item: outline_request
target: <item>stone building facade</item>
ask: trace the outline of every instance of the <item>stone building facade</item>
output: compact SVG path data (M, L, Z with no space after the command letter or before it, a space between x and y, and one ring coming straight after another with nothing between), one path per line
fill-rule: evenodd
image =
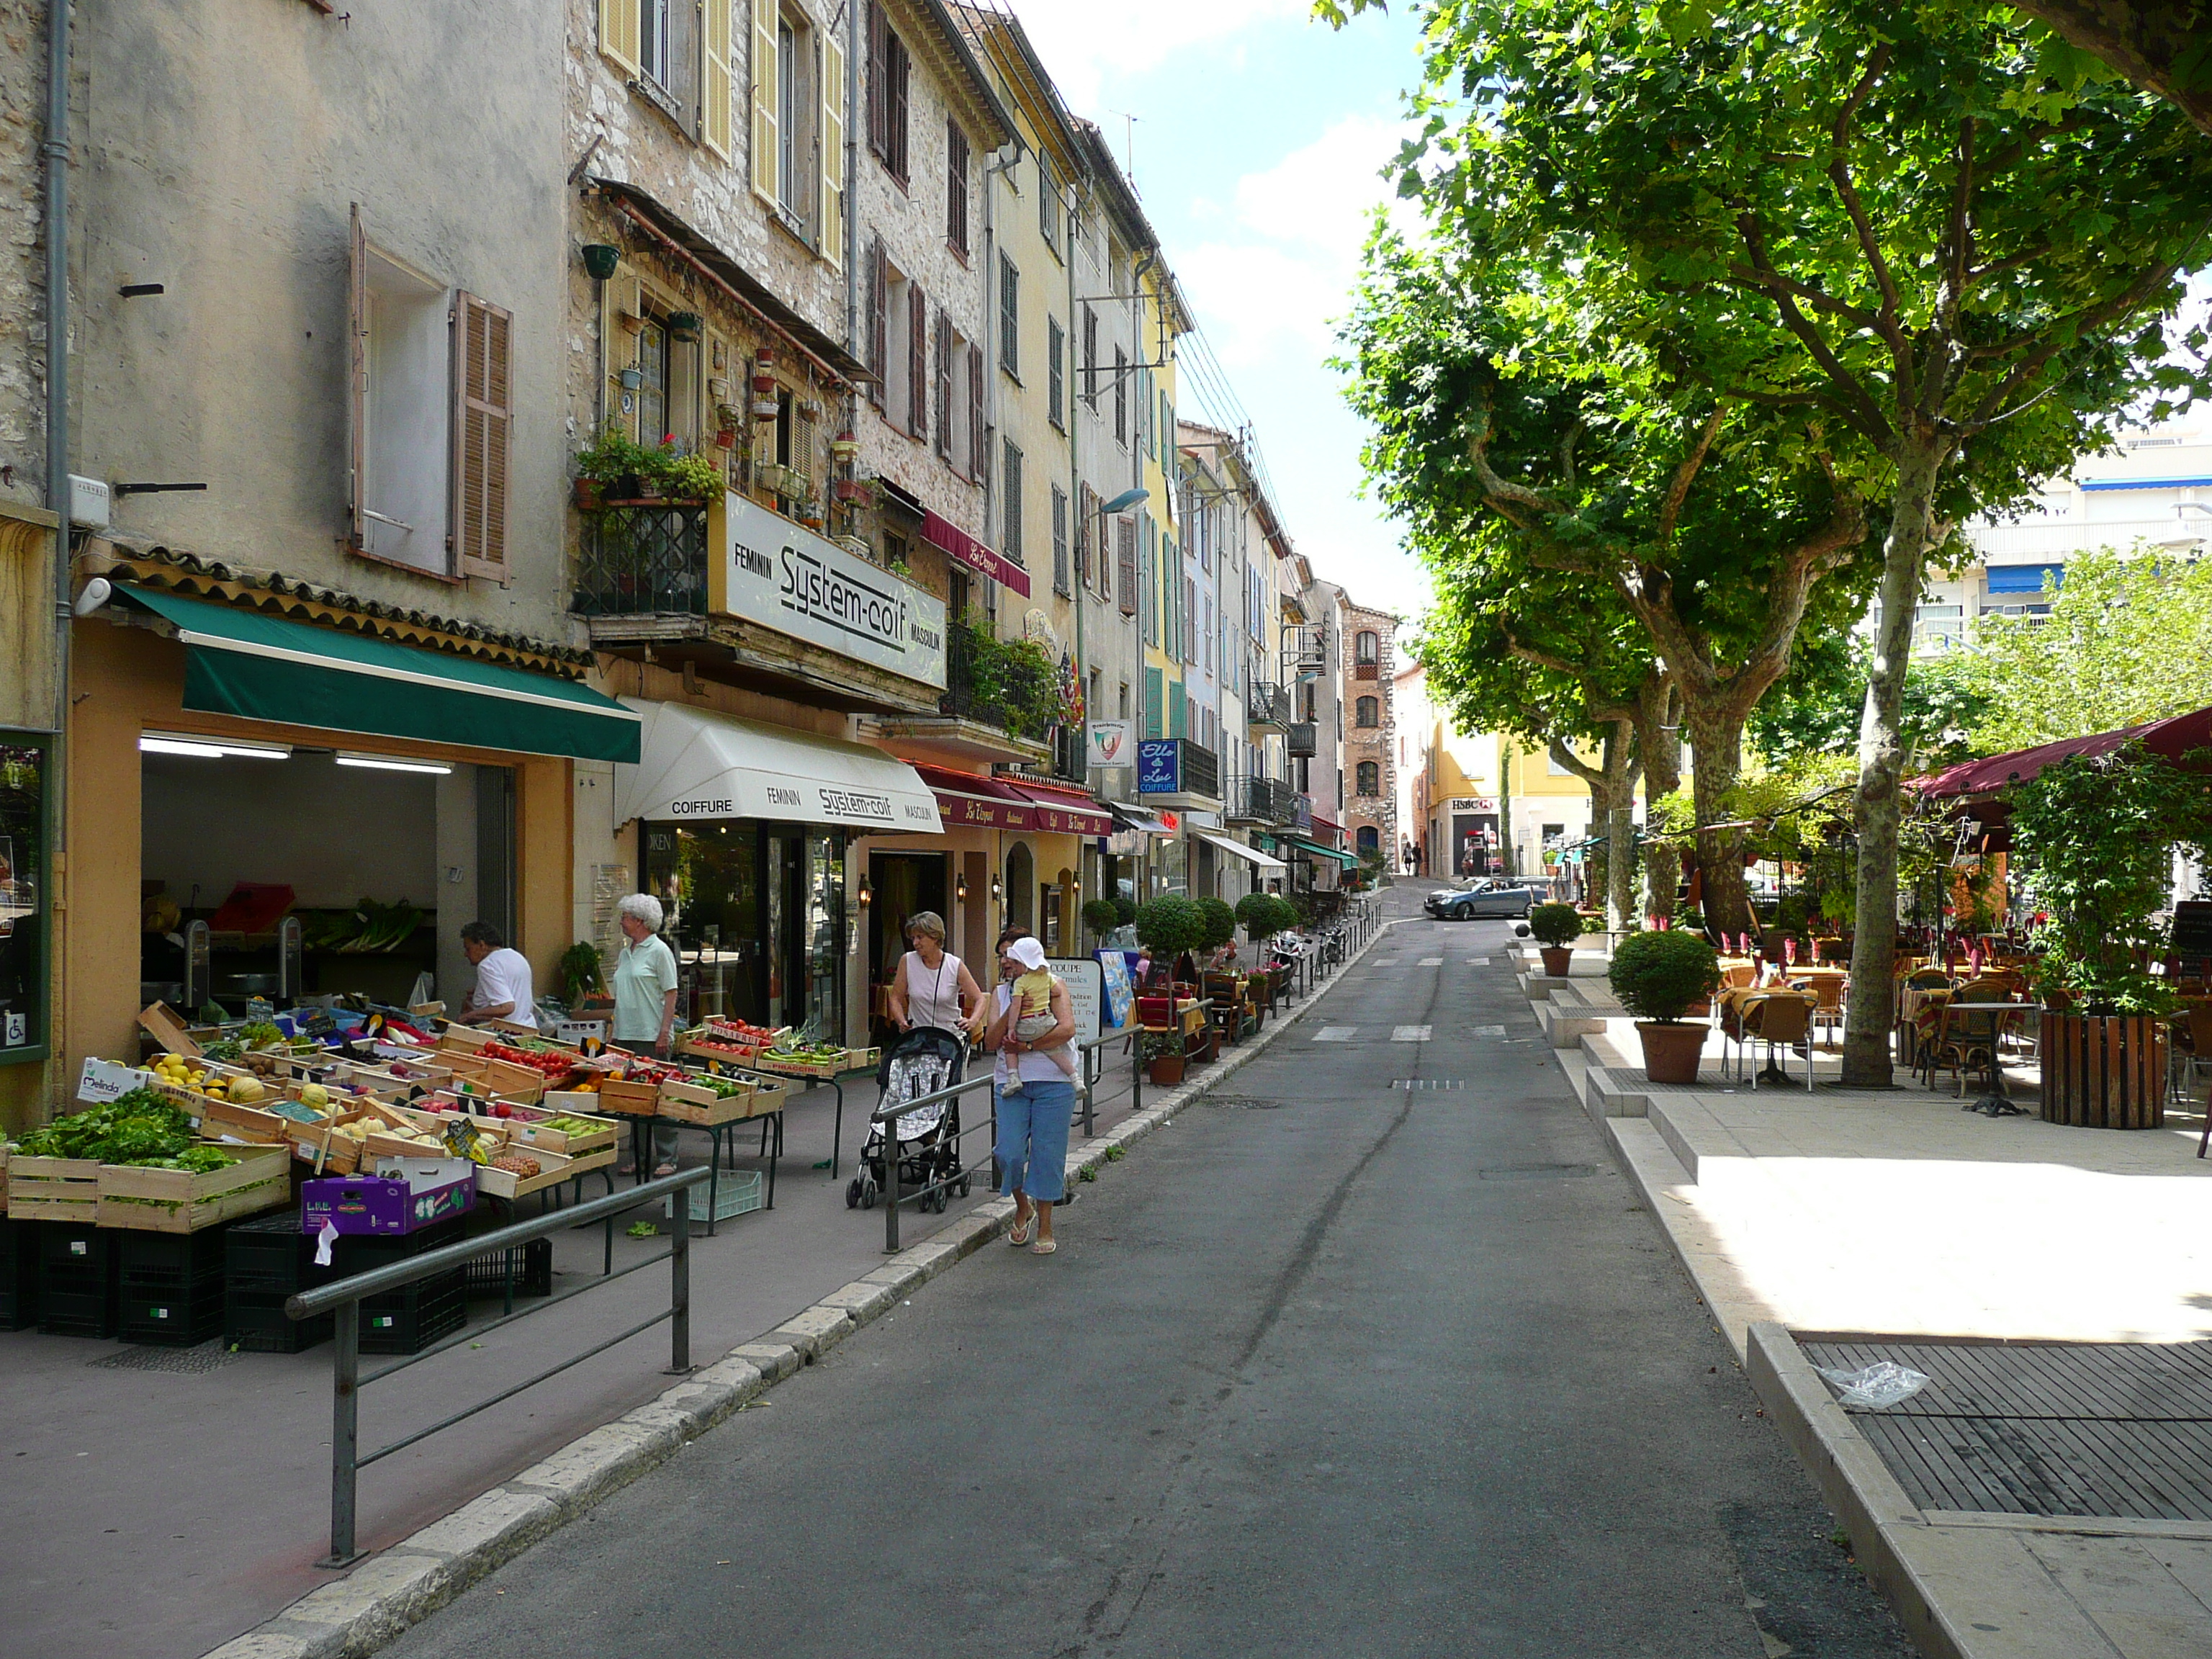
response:
M1394 709L1396 673L1393 639L1400 620L1392 614L1360 606L1338 590L1339 635L1342 642L1343 822L1350 843L1346 850L1363 855L1379 851L1388 868L1395 866L1400 849Z

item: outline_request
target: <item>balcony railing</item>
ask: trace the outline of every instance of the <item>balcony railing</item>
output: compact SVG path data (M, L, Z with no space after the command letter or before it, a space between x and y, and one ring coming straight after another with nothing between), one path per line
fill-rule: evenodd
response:
M1232 822L1287 828L1297 821L1297 797L1287 781L1260 776L1232 775L1228 781L1224 796L1226 817Z
M1051 775L1057 780L1081 785L1087 781L1085 734L1079 727L1062 725L1054 728L1052 739L1054 752Z
M1293 758L1312 758L1317 755L1317 727L1312 721L1291 725L1288 728L1287 754Z
M1145 790L1140 793L1194 794L1217 799L1221 799L1221 776L1218 756L1194 738L1181 738L1168 739L1176 744L1179 751L1177 771L1179 787L1169 791Z
M607 507L586 514L572 610L583 616L675 614L704 615L708 609L708 523L705 506L653 503Z
M1255 680L1250 683L1247 702L1249 727L1257 730L1282 729L1291 722L1291 702L1287 688L1272 682Z
M1024 651L1015 642L997 641L986 628L962 619L948 629L947 688L939 702L943 714L998 727L1011 736L1039 744L1048 743L1064 711L1057 673L1033 648Z

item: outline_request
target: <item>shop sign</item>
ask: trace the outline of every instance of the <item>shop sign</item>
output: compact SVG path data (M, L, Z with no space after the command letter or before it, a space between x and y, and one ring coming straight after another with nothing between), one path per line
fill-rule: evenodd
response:
M1102 1018L1105 1001L1103 976L1100 963L1093 958L1068 959L1048 958L1046 967L1064 982L1069 993L1072 1014L1075 1028L1072 1042L1079 1044L1095 1040L1102 1032Z
M1182 791L1182 739L1169 738L1140 741L1138 744L1138 793L1142 794L1176 793Z
M1128 764L1134 724L1127 720L1102 720L1088 722L1088 763L1092 767L1112 768Z
M938 688L947 685L945 602L742 495L726 495L719 590L711 597L714 611L756 623L825 649Z
M1030 596L1030 587L1026 570L1000 555L933 511L925 511L922 538L958 562L997 581L1024 599Z
M153 1085L153 1073L98 1058L88 1057L84 1061L76 1097L79 1101L97 1104L111 1102L137 1088Z
M555 1042L571 1046L580 1046L587 1042L604 1042L607 1035L607 1022L601 1020L563 1020L556 1023L553 1035Z
M1079 835L1096 835L1102 821L1111 823L1095 809L1072 806L1064 808L1041 802L1031 808L1034 828L1041 832Z
M1126 957L1120 951L1106 950L1100 952L1097 960L1104 986L1105 1012L1111 1015L1111 1025L1118 1030L1128 1023L1133 1004L1133 988Z
M940 792L936 799L945 825L988 829L1027 830L1036 827L1032 809L1017 803Z
M1451 798L1448 803L1448 810L1453 813L1483 815L1493 815L1498 811L1495 798Z

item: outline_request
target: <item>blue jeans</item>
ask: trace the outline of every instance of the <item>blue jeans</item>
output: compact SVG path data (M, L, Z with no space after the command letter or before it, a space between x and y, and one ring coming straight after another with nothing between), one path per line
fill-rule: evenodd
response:
M996 1094L996 1155L1002 1168L1000 1193L1008 1195L1019 1189L1036 1200L1057 1204L1064 1196L1066 1160L1075 1092L1073 1081L1063 1078L1048 1081L1024 1079L1018 1094Z

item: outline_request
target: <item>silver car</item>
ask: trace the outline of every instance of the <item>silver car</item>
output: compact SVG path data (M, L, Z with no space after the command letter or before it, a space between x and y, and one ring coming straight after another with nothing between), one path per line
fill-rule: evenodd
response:
M1512 878L1471 878L1451 888L1431 891L1425 901L1425 909L1434 918L1460 921L1483 918L1525 918L1539 896L1530 886Z

